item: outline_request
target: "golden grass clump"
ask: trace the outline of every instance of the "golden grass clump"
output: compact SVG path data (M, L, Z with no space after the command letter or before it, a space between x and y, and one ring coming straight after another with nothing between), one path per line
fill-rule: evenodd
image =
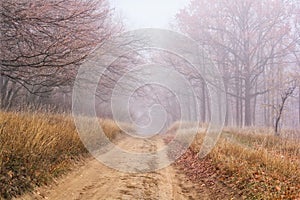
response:
M114 121L109 119L100 119L100 121L101 127L106 136L111 140L115 139L118 136L116 135L120 135L123 131L118 123Z
M31 189L36 185L45 184L54 177L61 174L71 166L69 161L87 152L86 151L77 134L71 117L60 115L32 114L30 113L12 113L0 112L0 167L1 165L0 174L1 178L0 187L0 193L2 197L7 198L21 194L25 191Z
M79 137L72 116L56 114L0 112L0 198L10 199L14 196L20 195L26 191L32 190L35 186L39 186L48 182L67 171L75 161L79 161L82 156L89 155ZM114 122L110 120L100 120L100 123L105 133L110 140L114 139L120 131ZM86 130L91 130L92 127ZM100 140L103 138L96 138Z

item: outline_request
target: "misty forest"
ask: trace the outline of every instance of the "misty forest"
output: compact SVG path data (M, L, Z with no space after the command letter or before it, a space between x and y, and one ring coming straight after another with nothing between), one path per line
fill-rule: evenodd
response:
M300 199L300 0L183 0L162 2L103 0L2 0L0 6L1 48L0 77L0 199L212 199ZM163 21L165 15L170 15L164 27L146 24L137 27L130 19L131 14L137 23L149 15L155 22Z

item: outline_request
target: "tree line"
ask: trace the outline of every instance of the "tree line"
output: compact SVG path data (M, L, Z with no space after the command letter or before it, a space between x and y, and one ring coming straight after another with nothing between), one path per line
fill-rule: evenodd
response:
M53 99L57 101L63 101L67 104L67 99L69 99L71 87L73 83L79 66L95 47L99 47L120 29L117 24L113 22L111 8L106 0L90 0L86 1L76 0L65 0L67 1L55 0L48 1L38 0L31 1L23 0L8 0L1 2L0 26L1 28L1 65L0 75L1 103L0 105L2 109L9 109L24 105L30 104L36 106L49 103L53 105L57 104Z
M256 125L273 126L277 118L282 115L281 109L290 110L284 114L286 121L291 127L299 126L300 122L300 92L299 81L300 67L299 63L300 53L300 1L262 0L229 0L192 0L188 6L180 11L176 17L177 26L178 30L194 39L200 46L204 48L214 61L223 77L227 95L227 105L226 124L236 126L249 126ZM203 92L202 99L207 99L207 93ZM287 97L293 96L288 99L288 103L282 101ZM202 110L206 110L207 104L202 106ZM289 93L293 87L293 94ZM291 119L298 119L296 122ZM208 116L203 117L208 120Z
M273 0L191 0L188 6L182 9L176 16L175 30L180 32L194 39L207 53L214 62L222 75L225 86L227 110L225 124L231 126L251 126L258 125L279 127L283 119L286 125L294 128L300 126L300 0L287 1ZM96 48L105 48L105 43L123 31L122 23L113 18L113 11L106 0L56 0L46 1L8 0L1 3L1 35L0 90L1 88L0 105L1 109L18 109L23 106L32 105L36 107L48 105L67 110L71 110L71 93L78 68L92 52ZM132 69L136 65L146 63L152 53L132 52L120 58L107 68L100 81L97 91L97 112L104 117L111 117L111 111L107 109L115 85L120 77ZM207 84L201 75L186 67L188 63L179 59L175 56L162 53L153 53L151 62L158 62L172 67L185 76L195 87L200 104L201 122L208 122L211 116L209 96ZM171 94L160 88L147 86L138 91L135 98L144 99L146 104L160 103L170 112L170 122L178 119L179 111L174 98L170 98ZM144 75L136 71L133 80L137 81ZM132 43L138 42L142 46L138 38L132 38ZM194 112L195 108L189 106L190 113ZM154 94L149 93L150 87Z

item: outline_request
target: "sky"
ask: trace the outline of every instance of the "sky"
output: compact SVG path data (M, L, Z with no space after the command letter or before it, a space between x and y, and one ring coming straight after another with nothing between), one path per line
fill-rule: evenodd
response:
M116 10L117 14L122 18L125 25L127 29L148 28L171 28L170 24L175 18L176 13L186 5L188 4L189 0L110 0L111 4Z

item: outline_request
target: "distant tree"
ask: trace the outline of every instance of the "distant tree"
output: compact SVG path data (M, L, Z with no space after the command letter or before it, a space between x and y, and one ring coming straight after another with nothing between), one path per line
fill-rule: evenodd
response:
M294 81L292 84L282 91L281 96L281 98L279 103L276 107L275 105L274 108L276 111L276 118L274 126L275 135L278 136L280 135L279 126L280 121L282 117L283 111L288 98L292 96L296 88L296 85Z

